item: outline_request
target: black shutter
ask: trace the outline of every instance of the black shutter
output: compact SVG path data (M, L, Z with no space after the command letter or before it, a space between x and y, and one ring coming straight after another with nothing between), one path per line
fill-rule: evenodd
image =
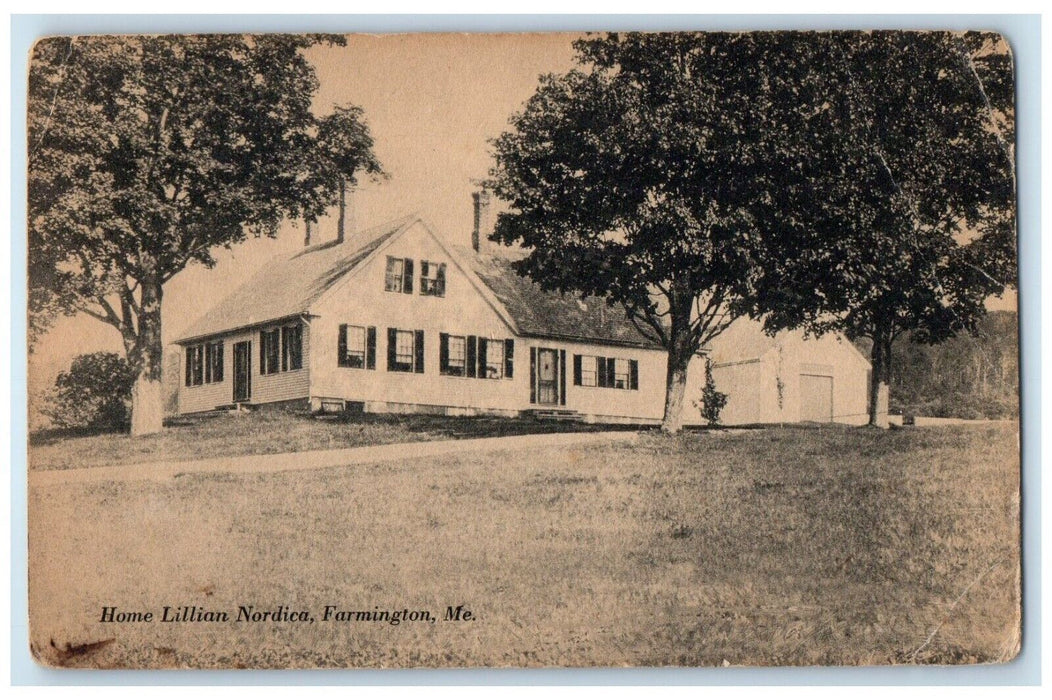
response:
M291 369L296 370L302 369L303 365L302 350L303 326L298 323L293 328L293 337L294 341L293 348L293 354L291 358Z
M192 355L193 347L186 347L185 376L185 385L188 387L192 385Z
M530 404L536 404L536 398L537 376L536 370L537 354L537 349L531 346L530 351Z
M348 324L340 324L338 334L338 366L343 367L348 365L347 358L347 338Z
M574 353L573 360L573 386L582 386L582 356Z
M488 339L479 336L478 341L478 349L477 353L478 369L477 376L480 378L488 378L487 363L487 355Z
M286 326L281 328L281 342L282 346L281 355L281 367L282 371L289 371L289 357L291 353L291 342L292 328Z
M559 350L559 382L560 390L559 402L562 406L566 404L566 350Z
M607 372L607 379L606 386L610 388L616 387L615 371L616 367L615 360L614 358L607 358L606 364Z
M637 360L630 360L629 363L630 372L629 383L629 389L634 390L638 390L638 364Z
M417 330L414 332L415 366L415 373L424 373L424 330Z
M264 375L267 364L266 360L267 350L267 344L266 340L267 336L267 331L260 331L260 358L259 371L260 375Z
M506 339L504 344L505 374L506 378L513 378L514 354L514 339Z
M387 371L396 371L396 355L397 329L392 328L388 328L387 335Z
M444 296L445 292L446 272L446 263L440 263L438 267L436 282L437 292L436 292L438 296Z
M404 260L403 281L403 292L407 294L412 294L413 292L414 264L412 259L407 258Z
M471 377L476 377L476 365L477 361L476 348L477 336L469 335L466 342L465 367L466 376Z
M448 360L448 354L449 334L440 332L439 339L440 337L440 374L447 374L449 365Z
M372 326L367 328L366 366L367 369L375 369L376 363L376 328Z
M213 377L214 381L221 382L224 380L224 344L221 340L216 346L217 356L217 363L216 372Z
M601 356L596 358L597 371L596 386L601 387L607 387L606 380L607 375L606 372L606 358Z

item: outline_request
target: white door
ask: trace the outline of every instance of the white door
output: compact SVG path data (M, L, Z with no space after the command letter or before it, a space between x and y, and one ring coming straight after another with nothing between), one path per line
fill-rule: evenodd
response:
M801 392L801 414L800 418L802 421L833 422L833 377L820 375L800 374Z

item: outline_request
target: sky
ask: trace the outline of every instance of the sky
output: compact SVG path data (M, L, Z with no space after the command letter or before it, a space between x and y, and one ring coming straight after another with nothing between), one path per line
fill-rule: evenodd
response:
M319 115L331 112L333 106L353 104L362 107L375 142L375 152L390 178L379 183L363 183L352 199L354 225L363 229L416 211L440 234L454 244L469 245L473 218L471 195L492 164L488 142L506 129L509 119L535 91L540 74L566 71L573 66L572 34L418 34L414 35L351 35L346 47L316 47L307 53L321 82L313 107ZM286 223L275 239L253 239L216 255L218 263L211 271L194 263L164 286L162 329L166 344L275 255L291 252L303 245L304 228ZM117 329L85 316L60 320L37 344L29 358L28 391L31 397L46 389L77 354L99 350L122 351ZM316 242L336 237L335 210L312 234Z
M405 34L401 35L349 35L346 47L314 47L308 54L321 83L313 105L318 115L331 112L334 105L362 107L375 142L375 152L390 178L380 182L362 184L351 203L354 225L363 229L416 211L439 233L453 244L469 245L473 216L471 195L492 164L489 141L506 129L509 119L536 90L540 74L565 72L572 67L574 34ZM303 227L286 223L275 239L253 239L217 254L217 265L210 270L194 263L165 286L163 304L163 339L166 344L275 255L290 253L303 245ZM122 352L117 329L85 316L61 319L31 352L27 382L30 397L41 395L77 354L102 350ZM335 211L313 232L315 242L336 237ZM1011 293L1002 300L991 300L990 308L1016 309L1015 294Z

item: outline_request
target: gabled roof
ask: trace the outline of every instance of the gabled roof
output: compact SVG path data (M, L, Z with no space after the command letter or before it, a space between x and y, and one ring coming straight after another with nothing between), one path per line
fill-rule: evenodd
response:
M418 219L414 214L355 234L343 242L329 241L303 249L291 255L285 254L272 260L247 282L225 298L185 331L176 343L184 343L210 336L286 318L307 314L314 301L356 267L385 242L405 230Z
M308 314L315 301L370 257L374 252L421 220L417 215L411 215L355 234L342 243L331 241L276 258L184 332L176 343L186 343L232 331ZM497 312L512 324L518 335L641 347L659 347L642 336L619 306L608 306L604 300L594 297L582 299L572 295L544 291L535 283L518 275L511 267L508 257L480 254L469 248L454 247L451 251L455 261L476 277L499 307Z
M503 256L480 254L471 249L457 248L460 258L468 263L472 270L493 293L514 321L520 335L642 347L660 347L640 334L621 307L608 305L605 300L595 297L581 298L575 295L544 291L538 284L517 274L511 267L512 260Z

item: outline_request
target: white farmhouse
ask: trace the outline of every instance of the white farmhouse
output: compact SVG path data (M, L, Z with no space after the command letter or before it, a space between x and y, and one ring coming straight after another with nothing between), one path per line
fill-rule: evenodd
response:
M488 248L489 204L485 194L476 194L473 249L450 246L416 215L360 232L343 241L323 242L272 262L183 333L178 412L193 413L238 405L294 405L305 409L518 416L529 412L599 422L658 423L663 414L667 357L662 349L642 337L620 309L597 299L548 292L512 271L507 253ZM738 321L711 347L716 387L729 395L724 424L810 420L864 423L867 363L848 342L832 337L815 341L789 333L772 339ZM700 353L690 367L684 423L702 422L693 402L701 399L705 358Z

